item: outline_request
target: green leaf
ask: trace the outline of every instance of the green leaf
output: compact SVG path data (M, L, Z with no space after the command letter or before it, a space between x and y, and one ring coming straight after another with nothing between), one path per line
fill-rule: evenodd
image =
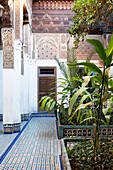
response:
M84 104L82 103L90 96L92 95L90 93L89 95L85 95L81 98L80 103L80 104Z
M93 46L94 44L95 50L101 59L105 62L106 58L106 52L105 52L103 44L98 40L94 39L89 39L85 40L89 43L91 43Z
M50 109L51 103L55 100L52 99L48 101L46 105L47 111Z
M106 67L107 67L111 64L112 60L112 53L107 57L106 62Z
M46 108L46 104L49 99L51 99L51 97L46 96L46 97L43 101L40 108L42 111Z
M88 62L83 62L79 63L76 63L68 64L68 66L75 66L82 65L87 67L92 71L96 72L101 76L102 76L102 72L95 64Z
M111 94L109 93L105 93L103 97L102 98L102 103L103 103L108 100L111 96Z
M51 111L54 109L56 102L57 101L53 101L51 105L50 110Z
M39 103L43 102L41 101L43 100L48 96L44 96L40 99Z
M113 63L107 66L108 69L109 67L113 66Z
M91 76L87 76L83 77L84 81L83 80L82 87L83 87L87 86L91 78Z
M77 121L78 123L81 113L80 109L77 117Z
M83 109L92 104L92 102L89 102L85 104L80 104L77 108L73 114L69 119L70 121L72 119L78 110Z
M113 34L111 38L111 39L107 47L106 51L106 55L107 57L112 53L113 49Z
M110 79L108 85L109 83L109 86L113 87L113 79Z
M102 83L102 79L100 79L100 77L96 75L91 79L93 79L99 83L100 85Z
M108 124L109 124L109 123L111 116L109 115L105 115L106 120Z
M81 120L81 124L86 121L88 120L92 120L92 119L96 120L96 118L94 117L91 117L87 118L82 121Z
M84 87L80 88L77 92L75 92L70 101L70 106L69 107L68 114L71 115L72 109L78 97L81 93L87 89L86 87Z
M105 116L106 114L107 113L109 108L106 108L102 109L102 110Z

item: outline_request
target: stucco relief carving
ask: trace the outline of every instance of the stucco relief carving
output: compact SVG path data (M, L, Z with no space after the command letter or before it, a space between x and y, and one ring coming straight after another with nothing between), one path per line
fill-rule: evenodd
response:
M53 59L54 56L56 56L61 59L66 59L67 55L67 41L69 37L69 35L67 34L47 34L43 33L45 34L35 34L34 37L34 41L33 41L35 53L35 58L40 59Z
M61 35L61 42L63 45L66 41L66 37L63 33L63 35Z
M37 9L39 10L44 9L67 9L65 10L70 9L71 10L73 6L73 2L74 3L72 0L70 1L65 0L53 1L48 1L42 0L44 1L40 0L36 2L33 4L37 5Z
M79 47L77 48L76 53L78 55L84 55L91 54L94 50L95 52L94 47L94 46L85 41L79 43ZM88 34L87 39L96 39L101 41L104 46L105 46L106 43L104 37L100 35L89 35Z
M94 52L94 47L90 44L85 41L84 42L80 42L79 45L80 46L76 49L76 53L77 55L86 54L90 54L93 50Z
M37 42L43 38L44 39L48 39L49 38L53 40L55 44L55 41L58 45L59 41L59 34L48 34L50 33L46 34L44 33L42 34L36 34L36 42L34 43L39 43Z
M2 36L3 48L13 47L12 33L12 28L3 28L2 31Z
M39 59L43 59L41 60L46 59L53 59L54 56L58 56L58 47L55 42L54 40L49 37L45 37L45 38L40 39L37 44L37 58Z
M13 51L13 29L11 28L3 28L1 34L2 32L2 36L3 50L3 68L13 68L14 66L14 58L13 54L14 56Z

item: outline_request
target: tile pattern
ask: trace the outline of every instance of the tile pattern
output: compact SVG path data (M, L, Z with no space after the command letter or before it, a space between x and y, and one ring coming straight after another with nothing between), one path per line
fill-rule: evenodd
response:
M37 118L32 118L31 120L14 145L5 158L1 164L0 167L1 170L10 169L15 170L13 169L33 170L46 170L44 169L51 170L60 170L59 157L59 155L61 155L60 147L60 143L57 138L56 130L56 126L55 117L35 117Z
M19 133L16 133L12 134L0 134L0 158L1 156L11 143L17 135ZM27 122L28 121L23 121L25 122L21 122L21 130ZM1 131L3 127L3 123L1 120L0 122L0 129Z

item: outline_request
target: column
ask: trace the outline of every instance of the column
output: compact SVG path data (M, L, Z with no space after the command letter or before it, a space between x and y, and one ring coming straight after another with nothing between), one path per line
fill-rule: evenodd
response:
M21 50L21 45L20 41L15 41L15 45L14 42L14 33L12 28L3 28L2 31L3 52L3 129L4 133L12 133L20 131L21 122L20 113L20 86L20 63L21 53L20 48Z
M3 51L4 50L0 49L0 121L3 120Z
M37 73L36 60L30 60L29 63L29 112L32 113L37 113L37 106L38 104L37 101L38 103L37 98L37 93L38 95L37 90L37 82L38 78Z

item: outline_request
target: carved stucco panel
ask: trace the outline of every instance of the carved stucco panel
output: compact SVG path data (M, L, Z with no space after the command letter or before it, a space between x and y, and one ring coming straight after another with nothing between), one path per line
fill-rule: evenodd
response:
M59 41L59 34L36 34L35 36L36 40L35 43L38 43L39 40L43 38L50 38L54 40L58 45Z
M2 28L2 32L0 33L2 33L2 37L3 49L3 68L14 68L14 57L13 42L13 29L11 28Z
M37 59L43 59L41 60L46 59L53 59L54 56L58 57L59 55L59 48L58 44L53 37L51 38L50 36L46 36L44 37L40 37L39 39L39 36L37 41L36 39L37 43L36 47L37 55Z
M53 59L54 56L56 56L61 59L66 59L67 57L67 41L69 37L69 35L67 34L47 34L43 33L45 34L34 34L34 41L33 45L34 43L35 58L38 59Z

